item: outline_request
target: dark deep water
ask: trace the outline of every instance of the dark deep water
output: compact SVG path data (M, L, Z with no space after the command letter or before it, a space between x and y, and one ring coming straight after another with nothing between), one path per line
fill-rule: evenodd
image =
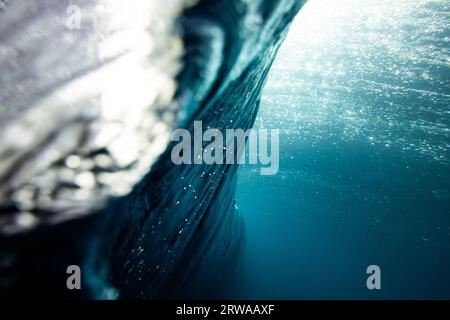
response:
M251 299L344 298L450 298L450 215L449 116L450 6L447 1L415 0L388 1L370 0L362 1L352 0L338 1L310 0L297 17L276 59L263 95L255 127L280 128L280 172L274 176L259 176L259 168L248 165L240 167L237 191L237 205L246 222L247 243L238 274L228 290L227 297ZM366 268L373 263L381 267L381 290L366 289Z

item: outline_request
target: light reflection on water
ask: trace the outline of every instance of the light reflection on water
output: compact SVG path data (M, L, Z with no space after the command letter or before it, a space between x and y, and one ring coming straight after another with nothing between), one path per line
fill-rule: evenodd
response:
M257 122L258 126L284 129L292 144L309 143L337 136L344 140L367 139L370 143L398 147L406 151L412 150L416 153L446 163L449 159L450 90L450 3L445 1L413 0L387 1L347 0L310 0L295 21L274 65L263 96L261 110Z

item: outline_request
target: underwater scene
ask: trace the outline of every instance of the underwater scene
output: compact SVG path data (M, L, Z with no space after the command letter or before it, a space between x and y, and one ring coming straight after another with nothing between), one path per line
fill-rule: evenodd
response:
M242 264L243 271L229 293L232 297L262 299L319 299L448 298L450 294L450 135L450 5L447 1L309 0L295 19L274 63L265 88L255 127L280 128L280 169L276 176L261 176L254 166L244 165L238 171L237 204L246 224L247 244ZM379 265L382 273L381 290L366 290L366 267L373 264Z
M117 300L172 300L174 304L160 304L167 313L205 317L215 314L268 314L284 305L272 301L293 300L339 300L450 299L450 2L443 0L60 0L0 0L0 300ZM217 306L212 301L231 301Z

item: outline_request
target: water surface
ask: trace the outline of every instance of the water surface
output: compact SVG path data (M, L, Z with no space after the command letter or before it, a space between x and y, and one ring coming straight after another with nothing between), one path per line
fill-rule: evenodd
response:
M310 0L297 17L273 67L264 92L256 127L280 129L280 172L274 176L259 176L259 168L247 165L240 168L236 204L246 220L247 244L241 263L241 271L231 286L228 296L238 298L450 298L450 178L449 153L450 107L450 5L447 1L417 0ZM372 264L380 265L382 274L382 290L369 291L366 287L366 267Z

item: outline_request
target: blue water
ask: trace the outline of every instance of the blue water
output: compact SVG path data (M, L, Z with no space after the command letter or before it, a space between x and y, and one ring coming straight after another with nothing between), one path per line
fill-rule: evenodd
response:
M260 176L258 167L247 165L240 168L237 192L237 205L245 220L247 237L246 245L237 274L231 284L226 297L262 299L333 298L450 298L450 168L449 164L450 96L450 4L446 1L418 0L310 0L296 18L274 64L264 91L256 127L280 129L280 172L274 176ZM366 286L366 268L373 263L381 267L381 290L368 290Z

